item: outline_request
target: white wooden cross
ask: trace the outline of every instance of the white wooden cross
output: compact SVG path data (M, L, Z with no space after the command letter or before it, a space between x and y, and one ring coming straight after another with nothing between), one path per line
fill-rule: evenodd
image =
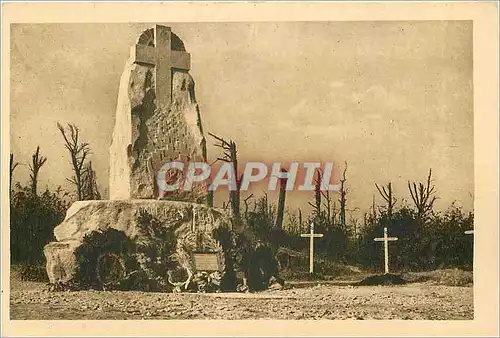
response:
M308 234L301 234L301 237L309 237L310 239L310 255L309 259L310 263L309 272L313 274L314 268L314 238L318 238L323 237L323 234L315 234L314 231L314 223L312 222L310 226L310 233Z
M172 68L186 70L190 70L190 54L184 51L180 51L172 50L172 36L170 27L159 25L155 25L154 30L154 47L145 45L136 45L132 47L132 57L134 63L143 63L155 66L155 82L157 106L165 106L171 104L172 94Z
M384 243L384 247L385 267L385 274L388 274L389 272L389 259L388 242L391 241L396 241L399 239L396 237L388 237L387 229L388 228L384 227L384 237L380 238L375 238L374 241L383 241Z
M470 235L468 234L474 234L474 230L468 230L463 233Z

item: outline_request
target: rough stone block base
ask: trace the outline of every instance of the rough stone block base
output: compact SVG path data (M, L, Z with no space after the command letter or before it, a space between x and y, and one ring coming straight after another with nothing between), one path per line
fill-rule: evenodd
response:
M134 243L143 243L152 237L158 228L169 229L174 235L172 240L176 256L182 258L182 267L195 272L194 264L190 258L192 252L222 251L222 246L214 235L214 230L220 228L231 229L231 222L229 214L224 210L209 207L200 204L160 200L105 200L103 201L83 201L75 202L68 210L65 220L55 228L54 233L57 241L50 243L43 249L47 262L46 268L51 283L73 281L78 272L80 261L86 257L79 257L76 253L83 243L85 236L97 232L101 232L111 229L118 230ZM145 214L156 221L149 224L144 225Z

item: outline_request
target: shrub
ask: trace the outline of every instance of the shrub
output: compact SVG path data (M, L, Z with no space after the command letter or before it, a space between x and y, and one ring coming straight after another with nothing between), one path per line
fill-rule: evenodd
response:
M373 238L382 236L384 226L388 226L389 236L398 237L398 241L390 243L390 262L391 270L408 271L417 271L432 270L441 268L458 267L465 269L472 269L473 257L473 236L464 235L464 231L473 228L473 213L466 214L459 208L452 206L444 212L434 214L419 225L414 211L405 206L394 212L390 223L385 213L381 214L374 223L367 227L359 240L359 263L366 268L380 271L384 265L383 242L374 242Z
M69 202L66 200L67 194L63 192L60 188L54 191L46 190L40 195L34 195L31 190L31 187L23 186L17 183L11 194L10 203L10 213L11 261L14 265L15 263L38 264L44 262L43 247L48 243L54 239L53 234L54 227L62 221L69 206Z
M49 281L45 266L36 265L28 264L21 264L20 268L19 269L19 276L22 281L47 282Z

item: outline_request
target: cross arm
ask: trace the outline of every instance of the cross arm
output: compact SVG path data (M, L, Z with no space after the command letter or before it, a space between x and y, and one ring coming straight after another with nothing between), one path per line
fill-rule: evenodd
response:
M396 241L399 239L396 237L389 237L388 236L387 241ZM374 241L381 242L385 241L385 239L383 238L375 238Z
M133 60L133 62L139 63L143 63L155 65L156 63L156 52L154 47L152 47L144 45L135 45L131 47L131 56Z
M185 70L190 70L190 54L186 52L182 51L173 51L175 50L171 51L171 64L172 68L175 68Z

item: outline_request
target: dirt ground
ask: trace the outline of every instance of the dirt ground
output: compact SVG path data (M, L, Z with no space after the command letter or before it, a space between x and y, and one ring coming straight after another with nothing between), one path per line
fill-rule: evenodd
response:
M48 319L220 319L378 319L406 319L451 320L473 319L473 286L455 286L435 285L431 283L413 283L401 286L351 286L344 283L290 283L285 289L255 293L195 294L168 294L164 293L92 291L66 292L49 292L45 283L25 282L11 280L10 319L29 319L33 320Z

